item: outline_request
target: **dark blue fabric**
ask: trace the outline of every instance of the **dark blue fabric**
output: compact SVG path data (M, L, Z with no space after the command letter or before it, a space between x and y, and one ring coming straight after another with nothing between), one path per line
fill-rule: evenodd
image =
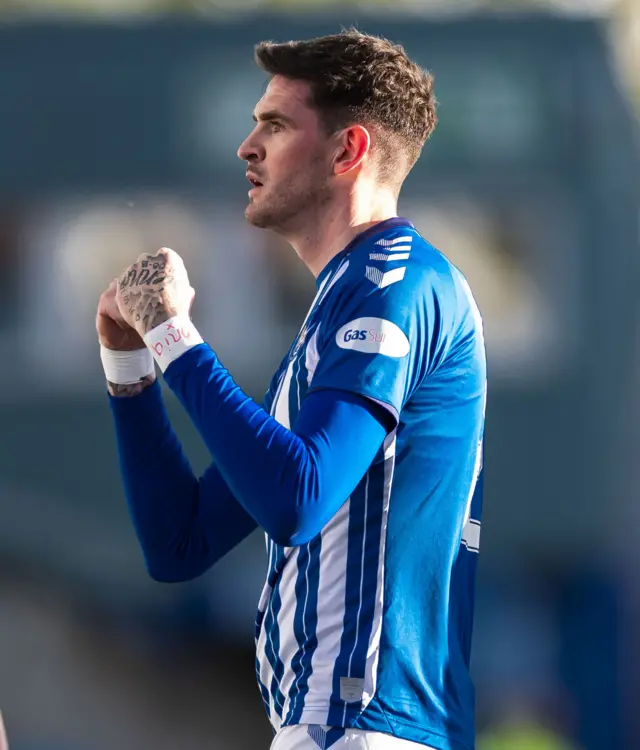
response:
M119 458L126 498L149 573L160 581L183 581L200 575L260 525L276 542L290 546L304 543L316 536L360 481L385 437L387 414L382 408L360 396L334 390L321 390L307 397L292 431L285 428L242 392L206 344L189 351L167 369L166 380L187 410L215 460L199 479L195 476L168 419L158 382L136 397L109 398L115 423Z

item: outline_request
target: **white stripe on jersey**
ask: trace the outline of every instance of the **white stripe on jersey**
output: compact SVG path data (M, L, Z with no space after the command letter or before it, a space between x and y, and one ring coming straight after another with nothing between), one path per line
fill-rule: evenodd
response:
M358 608L356 614L356 633L352 649L349 658L347 672L348 677L352 675L352 664L353 656L358 645L359 637L359 630L361 622L361 615L363 600L363 593L365 566L365 556L367 532L367 525L365 524L362 541L360 583L359 590L359 599ZM369 491L370 474L368 471L366 475L365 486L364 515L365 519L367 518ZM345 722L348 703L345 700L343 714L343 724Z
M291 698L295 698L298 692L298 687L300 678L305 677L303 670L300 669L294 683L293 678L294 674L291 663L293 659L293 655L289 661L289 669L285 673L282 683L288 686L287 692L282 691L285 696L285 710L282 717L287 717L291 708ZM310 558L308 557L305 572L305 597L302 606L302 632L305 645L311 633L307 632L306 616L309 600L310 587L309 578L309 570ZM295 639L295 634L291 633L291 644ZM299 562L297 560L296 571L296 575ZM285 661L285 670L287 670L287 665ZM295 597L295 587L294 589L294 599Z
M406 270L406 266L403 266L384 273L377 268L370 266L366 266L365 273L366 278L380 288L384 288L392 284L403 280Z
M289 694L295 675L292 665L292 661L298 649L298 644L294 631L294 622L298 603L295 589L298 576L298 554L301 547L296 547L288 558L279 583L279 590L281 606L277 616L277 624L279 635L279 651L277 655L284 666L283 678L279 685L280 691L284 698L284 705L282 713L283 720L287 716L290 706ZM282 722L277 714L272 716L272 724L277 732Z
M296 359L292 359L289 363L284 377L281 382L278 392L274 401L274 408L272 408L272 413L275 419L285 428L290 429L289 396L294 367L296 363Z
M405 253L388 254L382 253L372 253L368 256L370 260L379 261L390 262L404 260L408 259L410 257L410 253Z
M397 245L403 243L411 243L413 239L412 234L407 236L403 236L392 239L382 239L378 240L375 244L385 247L389 247Z
M322 531L318 593L317 622L316 629L317 643L312 662L312 671L307 680L308 688L300 723L317 723L319 709L326 720L329 698L332 692L333 673L341 648L346 597L346 575L350 502L349 498Z
M322 293L322 297L319 299L318 304L320 304L326 295L335 284L342 276L347 270L349 265L349 259L343 260L329 284L326 283L326 279L323 285L326 284L326 287ZM320 290L322 291L322 285ZM312 309L314 307L312 304Z
M482 466L483 456L483 442L481 439L477 444L472 482L469 489L465 510L465 513L463 521L463 527L467 524L470 519L471 506L475 490Z
M481 532L481 523L473 519L469 519L463 529L462 541L460 542L471 552L479 552Z
M264 625L264 620L271 602L271 587L266 583L261 596L259 612L261 613L262 621L258 639L256 643L256 652L259 658L260 667L259 674L260 682L264 685L269 696L269 717L272 722L278 718L274 703L274 699L270 687L273 672L266 657L267 629ZM268 570L271 570L272 555L274 552L274 546L269 543Z
M461 543L470 552L479 552L481 529L481 522L470 517L472 504L476 487L482 467L483 459L483 440L481 439L477 444L473 478L469 490L463 523ZM480 341L484 342L483 320L466 278L459 274L462 287L467 297L473 317L477 335ZM487 388L485 379L483 402L483 420L486 412Z
M402 254L406 253L409 254L412 248L410 244L402 245L386 246L386 252L392 254Z
M363 711L375 695L381 631L384 594L385 555L388 515L395 462L396 444L396 432L395 430L386 437L384 445L384 488L383 511L378 564L378 572L374 614L370 639L365 667L362 706Z
M305 364L307 371L308 382L310 386L319 360L319 355L317 347L317 341L321 324L318 324L313 334L308 343L305 354Z

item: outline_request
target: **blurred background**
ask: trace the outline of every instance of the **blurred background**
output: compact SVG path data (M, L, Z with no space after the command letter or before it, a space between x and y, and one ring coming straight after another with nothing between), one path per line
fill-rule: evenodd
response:
M203 578L185 585L156 584L147 578L125 507L94 329L94 309L100 290L141 252L169 245L183 255L198 295L193 317L241 386L259 400L314 296L314 281L289 247L243 222L247 185L235 150L252 127L251 113L265 82L252 60L252 46L261 39L309 38L350 25L397 40L435 76L441 124L405 187L400 211L466 272L485 318L490 378L486 444L486 487L473 666L477 689L479 750L637 750L640 746L640 595L638 535L640 520L639 160L636 119L640 100L640 0L369 0L0 0L0 700L13 750L259 750L272 739L253 674L253 618L266 564L263 538L257 533ZM172 416L197 471L207 465L207 455L192 427L168 394Z

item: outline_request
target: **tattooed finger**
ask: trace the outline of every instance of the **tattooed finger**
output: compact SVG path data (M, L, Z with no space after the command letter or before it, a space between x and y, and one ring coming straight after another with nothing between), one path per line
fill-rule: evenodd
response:
M166 264L159 262L153 262L144 261L131 267L120 280L120 288L122 289L147 285L162 284L166 277Z

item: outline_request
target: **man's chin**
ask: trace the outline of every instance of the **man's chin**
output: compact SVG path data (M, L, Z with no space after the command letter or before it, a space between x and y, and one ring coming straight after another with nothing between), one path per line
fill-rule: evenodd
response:
M272 217L265 211L261 211L253 204L249 204L245 210L245 220L251 225L257 228L271 228L273 225Z

